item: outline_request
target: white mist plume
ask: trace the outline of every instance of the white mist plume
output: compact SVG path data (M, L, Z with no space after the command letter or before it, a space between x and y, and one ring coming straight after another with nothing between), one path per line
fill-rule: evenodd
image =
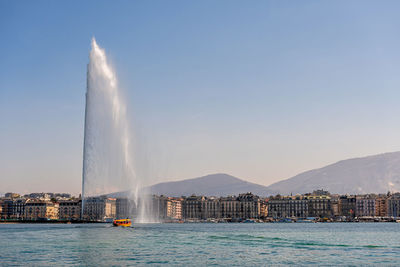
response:
M92 38L87 75L86 111L85 118L84 154L83 165L83 179L82 192L83 198L116 192L127 191L132 192L131 196L136 204L141 203L145 207L146 203L145 198L141 197L141 201L138 199L141 192L139 181L135 174L133 160L131 153L132 149L130 143L132 137L130 133L128 117L124 100L121 96L118 86L118 82L115 71L109 63L105 51L96 42L95 38ZM144 208L137 207L136 212L142 215L139 220L146 220Z

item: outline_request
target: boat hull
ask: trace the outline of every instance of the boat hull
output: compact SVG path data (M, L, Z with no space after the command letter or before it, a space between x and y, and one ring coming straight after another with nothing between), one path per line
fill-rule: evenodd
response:
M132 223L130 219L123 219L119 220L114 220L113 222L113 226L130 227L131 227Z

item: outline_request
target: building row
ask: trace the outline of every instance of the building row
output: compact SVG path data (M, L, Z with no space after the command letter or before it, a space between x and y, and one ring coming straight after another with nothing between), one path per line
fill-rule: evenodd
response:
M43 199L42 197L28 198L22 197L16 194L12 195L8 194L5 198L0 198L0 220L68 220L103 221L109 221L118 218L137 218L141 216L141 210L156 221L173 221L182 219L182 202L180 198L152 196L145 200L140 200L137 204L132 200L125 198L111 198L106 196L92 197L85 198L82 212L82 200L79 198L72 198L65 200L55 200Z
M146 216L155 221L203 221L214 219L228 221L240 221L250 219L258 219L305 218L340 218L353 219L357 217L400 217L400 193L381 195L370 194L364 195L332 195L325 191L318 190L309 194L290 196L272 196L268 198L262 198L250 193L240 194L236 196L220 197L192 196L179 198L153 195L145 199L139 199L136 204L133 200L125 198L112 198L104 196L85 198L82 212L82 200L78 198L72 198L66 194L55 197L54 194L49 200L49 195L36 195L32 198L32 193L28 197L10 193L0 199L0 220L72 220L99 221L109 221L115 218L139 218Z
M400 217L400 193L381 195L370 194L364 195L331 195L327 192L316 191L312 194L290 196L279 196L271 197L268 201L269 216L273 218L288 218L292 217L303 218L308 217L331 218L344 217L348 218L365 217Z
M0 219L5 220L77 220L80 218L81 208L81 202L79 199L62 201L57 202L35 199L30 199L19 198L15 199L4 199L0 200Z
M185 197L182 200L182 215L185 220L198 220L219 219L223 219L229 221L236 221L250 219L258 219L267 217L268 213L267 202L259 197L250 193L245 193L238 196L232 196L216 198L214 197L197 196Z

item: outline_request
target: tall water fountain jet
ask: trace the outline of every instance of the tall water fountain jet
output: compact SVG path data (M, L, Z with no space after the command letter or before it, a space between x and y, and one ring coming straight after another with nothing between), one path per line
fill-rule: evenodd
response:
M137 207L135 214L146 214L146 211L137 205L145 207L147 202L146 197L140 196L139 191L140 185L138 180L135 175L131 153L129 122L127 117L126 106L119 90L118 83L115 71L108 62L104 49L100 48L93 37L91 44L90 59L87 71L87 84L85 118L83 162L82 185L82 219L85 215L85 202L87 198L117 192L131 192L130 196ZM143 221L143 217L138 219Z

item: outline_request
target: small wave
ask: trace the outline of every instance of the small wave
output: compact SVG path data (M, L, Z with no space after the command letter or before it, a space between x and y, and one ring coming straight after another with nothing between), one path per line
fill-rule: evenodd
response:
M282 238L276 237L257 236L245 234L239 234L237 235L232 235L228 236L224 235L212 235L208 236L209 239L216 240L226 240L235 241L257 243L261 243L259 242L266 243L270 243L272 244L278 241L284 242L288 242L289 241Z
M295 245L305 246L309 246L324 247L351 247L351 245L343 244L334 244L326 243L310 242L296 242Z
M275 248L278 247L288 247L301 248L311 250L326 248L357 248L353 246L348 244L336 244L320 242L315 241L299 240L294 240L277 237L271 237L259 236L244 234L239 234L235 235L209 235L208 238L212 240L221 241L235 241L255 243L263 242L265 245L270 246ZM365 246L365 248L377 248L380 246Z
M168 261L150 261L146 262L146 264L166 264L170 262Z
M373 245L366 245L361 247L365 248L385 248L385 246Z

